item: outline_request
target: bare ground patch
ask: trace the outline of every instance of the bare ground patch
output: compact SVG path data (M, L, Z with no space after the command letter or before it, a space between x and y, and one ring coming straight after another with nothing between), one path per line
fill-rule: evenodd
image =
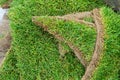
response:
M2 20L0 22L0 35L2 35L2 37L0 39L0 67L4 61L6 54L10 47L11 41L10 31L9 26L9 21L7 16L6 13L5 13Z

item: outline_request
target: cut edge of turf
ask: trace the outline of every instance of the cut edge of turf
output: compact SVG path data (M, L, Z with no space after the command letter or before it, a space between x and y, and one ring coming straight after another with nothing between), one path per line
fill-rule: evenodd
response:
M101 56L103 52L104 40L104 26L102 22L100 11L99 9L94 9L93 12L93 16L95 21L96 27L97 32L96 43L93 55L89 65L88 65L84 75L83 76L81 80L90 80L92 76L94 71L98 65L100 59L100 55Z
M101 20L101 16L99 11L101 10L95 9L93 11L93 18L94 18L97 31L96 45L95 48L94 53L91 60L89 65L86 67L84 62L83 64L83 60L80 60L82 59L78 57L83 65L87 68L85 73L82 79L83 80L89 80L91 78L92 74L97 66L99 62L100 57L103 50L103 40L104 36L103 38L104 32L104 28ZM62 35L55 35L59 33L54 32L56 33L53 33L49 31L48 26L47 26L39 21L39 19L37 22L37 18L39 17L33 17L32 20L36 25L41 26L44 30L49 32L51 34L52 34L58 39L65 42L67 41L63 40L65 39L60 36ZM71 44L67 43L69 46L74 52L76 54L75 52L76 48L75 50L71 48L73 47L70 47L74 44L69 45ZM79 50L78 48L77 52ZM82 56L81 54L80 56ZM99 23L100 22L102 23Z
M36 16L32 18L32 22L38 26L41 26L44 30L45 31L49 32L50 34L54 35L54 37L60 41L64 42L73 50L75 54L78 58L82 64L85 68L87 67L88 63L84 58L84 56L82 52L74 45L72 45L74 44L70 42L65 40L59 33L50 31L48 28L49 27L37 20L39 17L36 17ZM52 19L54 17L48 17ZM43 17L44 17L44 16L43 15Z

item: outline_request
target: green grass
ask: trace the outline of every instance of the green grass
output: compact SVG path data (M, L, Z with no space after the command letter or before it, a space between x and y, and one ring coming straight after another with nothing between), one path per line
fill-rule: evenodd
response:
M101 10L102 18L104 23L105 29L105 33L104 37L105 35L104 51L103 56L102 54L101 59L99 65L94 73L92 80L120 80L120 15L115 13L110 9L106 8L102 8Z
M53 19L49 17L45 16L41 16L43 17L38 17L35 19L36 21L41 23L46 26L48 26L48 30L52 33L54 32L60 34L65 40L65 41L73 43L74 46L78 47L81 52L82 50L82 53L86 56L84 56L87 61L90 61L92 57L92 55L94 48L96 40L96 32L95 28L92 28L83 24L77 23L73 21L66 21L58 19Z
M92 17L84 17L83 20L89 22L93 23L94 21Z
M1 39L5 36L3 34L0 34L0 39Z
M6 3L8 3L8 5L10 0L0 0L0 5L2 5Z
M92 9L96 7L100 7L102 5L101 1L83 0L64 0L66 1L58 0L13 0L13 2L11 4L11 8L9 12L9 17L11 21L10 24L12 32L12 39L13 39L11 48L7 57L1 69L0 70L0 80L79 80L84 73L84 69L77 58L72 54L74 53L69 53L66 55L66 59L63 61L59 60L59 55L57 42L53 37L53 36L45 32L39 27L35 26L32 22L32 16L56 15L61 15L74 12L87 11Z
M0 3L1 4L3 4L9 0L1 0Z

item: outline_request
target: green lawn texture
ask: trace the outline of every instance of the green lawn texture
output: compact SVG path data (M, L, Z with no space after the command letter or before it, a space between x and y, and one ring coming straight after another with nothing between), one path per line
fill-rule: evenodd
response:
M96 32L95 28L92 28L83 24L77 23L73 21L66 21L55 18L51 18L47 16L40 16L42 17L38 17L34 20L38 22L39 22L48 27L48 30L52 33L57 33L62 36L65 40L67 42L71 42L74 46L78 47L80 51L84 54L85 59L89 62L91 60L92 54L93 53L96 39Z
M10 24L12 33L11 34L13 39L11 48L9 51L5 61L3 65L0 69L0 80L80 80L84 73L84 68L80 63L78 59L74 56L72 52L68 52L70 53L66 54L66 58L63 61L59 60L59 53L58 48L57 41L53 36L46 32L41 28L37 26L36 27L32 21L32 16L44 16L46 15L51 16L58 15L62 15L74 12L78 12L91 10L94 8L102 6L102 1L82 0L68 0L64 1L58 0L13 0L12 4L11 2L11 7L9 11ZM120 28L119 26L120 22L119 15L115 13L109 9L105 8L102 8L101 12L105 26L105 34L106 32L105 39L105 47L104 54L100 57L102 58L100 61L99 65L95 71L93 76L92 79L95 80L119 80L118 76L119 76L118 72L120 71L120 67L119 63L120 63L119 59L120 55L119 48L120 50L120 38L119 40L120 34L119 35ZM70 24L73 25L77 25L75 24Z
M120 80L120 15L113 12L111 9L107 8L106 9L105 7L101 9L101 13L102 17L105 30L104 41L105 39L104 43L104 47L103 56L102 54L101 59L99 65L95 71L93 76L92 80Z

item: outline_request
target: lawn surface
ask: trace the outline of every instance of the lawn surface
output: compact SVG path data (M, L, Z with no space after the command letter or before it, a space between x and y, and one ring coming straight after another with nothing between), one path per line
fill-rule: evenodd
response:
M104 47L103 56L102 54L101 59L99 65L96 70L93 76L92 80L120 80L120 15L115 13L110 9L106 8L102 8L101 10L101 14L102 16L103 22L105 29L105 33L104 38L105 36L104 41L105 39L104 43Z
M54 39L54 37L48 33L44 32L44 30L43 29L39 27L34 25L34 23L32 23L32 16L42 16L46 15L50 16L57 15L62 15L74 12L78 12L91 10L94 8L102 6L102 1L82 0L65 0L67 1L51 0L13 0L9 13L9 17L11 21L10 26L11 24L12 35L12 39L13 39L11 48L1 69L0 70L0 80L79 80L84 75L84 71L85 71L83 67L80 63L78 59L74 56L72 52L69 52L64 60L64 61L59 60L59 54L58 47L56 39ZM102 8L102 11L101 11L106 30L105 41L105 51L103 56L97 69L96 70L92 79L95 80L119 80L118 76L119 76L118 72L120 72L119 66L120 60L119 62L120 55L119 51L120 47L120 38L119 40L120 35L119 30L120 32L120 25L119 27L120 22L119 15L114 13L114 12L109 9L105 8Z
M47 16L40 16L42 17L38 17L34 20L37 22L39 22L48 27L48 31L51 33L55 33L61 35L65 40L65 42L69 42L73 44L74 46L78 47L79 50L83 53L84 57L86 60L86 61L90 62L90 61L92 57L92 53L93 53L96 40L96 32L95 28L88 26L84 24L81 24L77 22L71 21L66 21L55 18L51 18Z

